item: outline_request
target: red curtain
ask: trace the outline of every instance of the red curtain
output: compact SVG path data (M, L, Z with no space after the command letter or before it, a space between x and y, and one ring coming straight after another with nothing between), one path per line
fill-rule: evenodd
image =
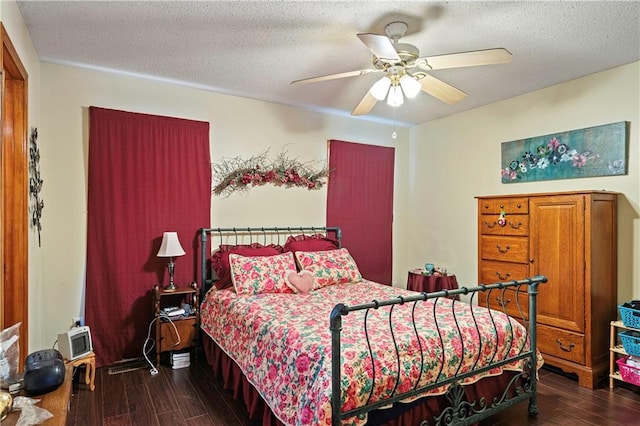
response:
M395 148L329 140L329 168L331 172L328 185L327 214L327 226L340 226L343 232L342 242L354 258L364 278L381 283L390 285L392 281L392 232L393 210L394 162Z
M151 289L156 284L168 284L167 259L156 257L164 231L176 231L186 254L175 259L175 283L182 287L197 278L198 241L197 228L210 226L211 170L209 147L209 123L90 107L87 255L85 317L90 328L98 366L107 365L119 360L140 357L153 315Z

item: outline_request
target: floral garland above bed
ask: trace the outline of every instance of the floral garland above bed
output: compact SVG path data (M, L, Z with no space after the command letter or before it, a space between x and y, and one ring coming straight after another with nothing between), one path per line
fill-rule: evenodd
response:
M305 187L309 189L318 189L326 184L329 173L327 166L318 169L314 167L316 162L300 163L297 158L289 158L286 151L281 152L274 160L268 159L268 150L260 154L246 159L238 157L225 159L219 163L214 163L212 167L213 177L216 182L212 194L227 197L236 191L246 191L253 186L259 186L269 183L279 186L292 187Z

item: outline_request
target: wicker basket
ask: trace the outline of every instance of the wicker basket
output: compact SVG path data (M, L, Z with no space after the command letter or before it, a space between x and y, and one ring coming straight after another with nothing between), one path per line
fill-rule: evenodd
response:
M640 310L633 309L622 305L618 305L619 312L624 325L628 327L640 329Z
M625 350L629 355L633 356L640 357L640 332L638 332L627 330L629 331L620 332L619 336Z
M627 364L627 358L620 358L616 360L622 379L626 382L631 383L637 386L640 386L640 368L636 367L637 366Z

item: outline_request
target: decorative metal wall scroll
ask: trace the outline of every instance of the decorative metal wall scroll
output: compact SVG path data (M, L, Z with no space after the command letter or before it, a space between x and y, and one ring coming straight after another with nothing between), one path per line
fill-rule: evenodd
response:
M31 130L29 154L29 169L30 173L29 184L29 189L31 200L31 223L38 233L38 245L41 246L41 223L42 211L44 207L44 201L39 198L43 183L40 172L40 167L39 163L40 157L39 149L37 144L38 132L37 128L32 128Z

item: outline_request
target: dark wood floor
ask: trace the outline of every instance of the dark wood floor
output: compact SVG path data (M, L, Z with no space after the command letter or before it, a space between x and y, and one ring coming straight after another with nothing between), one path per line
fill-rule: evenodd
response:
M256 426L246 416L244 406L232 398L229 392L222 389L221 382L214 377L207 366L202 362L193 364L188 368L176 370L163 366L157 375L151 376L148 369L139 370L110 376L106 368L99 368L96 373L96 388L94 392L89 391L85 384L74 384L68 426L103 425L107 426L124 425L227 425ZM527 416L527 403L521 403L496 416L482 422L480 426L499 425L556 425L571 426L586 425L601 426L617 425L624 426L640 424L640 389L630 385L618 385L611 391L607 384L594 391L580 388L575 380L544 368L540 372L538 399L539 413L537 420Z

